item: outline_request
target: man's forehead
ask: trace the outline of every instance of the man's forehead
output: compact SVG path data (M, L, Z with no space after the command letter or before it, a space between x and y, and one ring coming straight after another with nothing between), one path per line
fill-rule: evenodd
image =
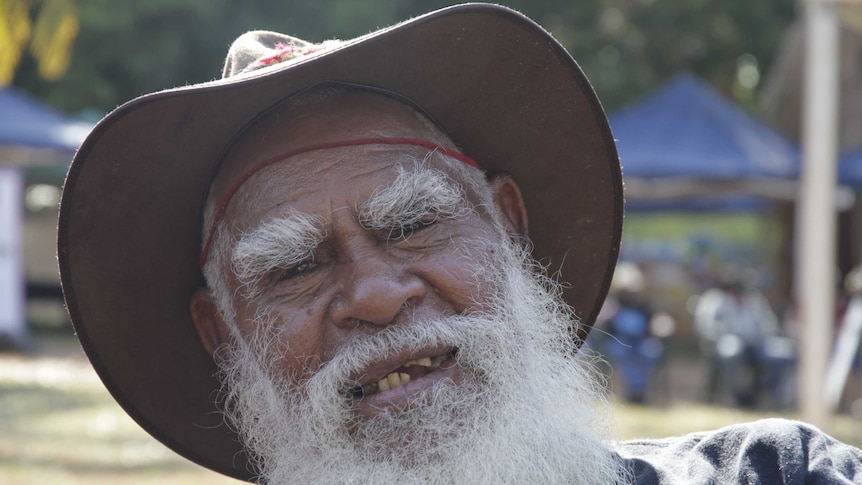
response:
M406 145L380 147L371 145L356 147L346 147L316 151L272 166L256 174L238 190L225 216L235 230L242 232L250 230L273 219L296 213L312 215L325 224L331 220L333 212L346 212L362 218L362 207L381 194L392 193L399 179L402 192L405 185L414 187L405 194L405 200L415 199L420 186L434 185L439 188L460 186L442 156L430 152L424 148ZM438 174L429 180L428 171Z
M219 200L228 192L234 183L253 167L270 158L305 147L354 139L382 137L405 137L430 139L441 144L445 142L444 137L434 129L433 124L409 106L378 94L362 91L341 93L321 100L296 103L287 102L275 107L271 111L248 127L236 140L226 154L212 187L213 195ZM287 174L291 173L289 163Z

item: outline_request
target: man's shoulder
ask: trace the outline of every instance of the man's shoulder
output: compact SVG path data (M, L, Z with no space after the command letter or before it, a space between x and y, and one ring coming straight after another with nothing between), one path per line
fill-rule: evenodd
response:
M695 433L679 437L655 440L637 440L614 443L614 449L627 463L639 484L705 484L709 483L808 484L862 484L862 451L838 441L813 426L796 421L774 418L743 424L734 425L714 431Z

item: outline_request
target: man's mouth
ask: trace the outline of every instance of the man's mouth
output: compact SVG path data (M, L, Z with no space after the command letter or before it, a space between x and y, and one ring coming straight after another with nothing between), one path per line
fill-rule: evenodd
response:
M360 398L371 396L379 392L386 391L397 388L410 382L440 369L441 365L456 355L457 350L453 350L445 354L429 357L424 357L411 360L406 362L399 367L390 372L378 380L353 387L347 391L347 396L355 398Z

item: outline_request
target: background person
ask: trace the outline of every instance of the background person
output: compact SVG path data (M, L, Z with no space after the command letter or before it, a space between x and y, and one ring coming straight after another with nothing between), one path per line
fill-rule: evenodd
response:
M699 298L695 311L695 328L701 342L701 347L709 359L708 382L708 401L715 401L721 388L728 388L737 404L744 407L756 407L762 389L766 389L777 404L786 405L789 394L783 386L787 368L795 361L795 346L787 339L782 337L778 319L767 299L753 284L756 275L751 271L732 268L726 271L715 288L708 290Z

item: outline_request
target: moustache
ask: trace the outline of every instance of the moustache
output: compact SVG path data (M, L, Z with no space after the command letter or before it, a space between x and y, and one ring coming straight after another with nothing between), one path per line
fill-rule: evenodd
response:
M394 356L431 352L434 356L429 359L429 370L444 362L456 362L463 372L478 377L488 373L488 359L493 359L494 365L501 365L501 359L513 358L500 348L523 337L513 327L502 322L501 316L484 312L463 315L454 315L436 318L413 319L383 328L375 333L358 335L342 346L332 358L299 383L309 394L348 397L362 397L368 390L362 379L369 369L386 362L399 362ZM413 363L407 357L398 365Z

